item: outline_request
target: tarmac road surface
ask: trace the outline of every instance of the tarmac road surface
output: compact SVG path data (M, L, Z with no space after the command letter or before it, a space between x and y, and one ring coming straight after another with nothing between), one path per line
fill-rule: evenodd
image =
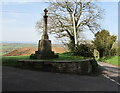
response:
M34 71L22 69L9 67L3 67L2 70L2 89L4 91L118 91L119 87L119 85L107 78L103 75L95 76L82 76L78 75L64 74L56 73L46 72Z
M110 64L106 62L102 62L98 61L98 63L103 69L103 71L104 75L109 77L109 78L114 80L114 81L119 83L120 86L120 67Z

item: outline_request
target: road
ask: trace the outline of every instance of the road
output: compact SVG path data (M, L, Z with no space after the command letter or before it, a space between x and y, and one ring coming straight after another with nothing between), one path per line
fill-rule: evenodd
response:
M63 74L47 72L33 71L23 69L8 67L3 67L3 72L2 77L3 75L2 83L2 87L3 91L118 91L119 88L118 87L119 85L115 82L114 82L107 78L103 75L95 76L83 76L77 75Z
M104 62L102 62L98 61L98 63L103 69L104 76L105 76L118 83L119 86L120 84L120 67L114 65Z

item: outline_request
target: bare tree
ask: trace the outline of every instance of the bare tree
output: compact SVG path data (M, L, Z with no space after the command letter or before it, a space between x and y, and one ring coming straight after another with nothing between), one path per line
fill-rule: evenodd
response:
M73 43L73 46L75 46L75 35L74 31L76 31L76 38L79 39L80 37L80 32L82 31L89 30L94 34L98 31L100 30L99 20L103 17L101 17L102 11L96 4L97 3L91 2L91 0L88 1L88 0L85 2L80 1L82 0L74 0L70 2L69 1L69 0L64 1L66 2L51 2L50 6L48 8L49 14L48 25L49 33L54 34L55 34L57 38L64 38L62 37L68 38L69 41ZM42 21L38 21L36 27L37 25L37 28L41 29L42 23L43 23Z

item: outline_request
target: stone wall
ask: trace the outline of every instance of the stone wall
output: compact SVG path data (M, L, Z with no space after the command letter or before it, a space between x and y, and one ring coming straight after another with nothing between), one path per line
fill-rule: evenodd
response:
M96 74L98 71L98 65L96 60L94 59L89 59L87 60L76 60L78 61L74 60L76 61L72 60L71 61L69 60L60 60L62 61L58 60L48 61L42 60L44 61L40 60L42 61L30 60L21 60L17 61L19 62L19 66L21 66L25 68L29 67L27 68L38 69L44 71L56 72L61 73L67 73L82 74L86 75L91 74Z

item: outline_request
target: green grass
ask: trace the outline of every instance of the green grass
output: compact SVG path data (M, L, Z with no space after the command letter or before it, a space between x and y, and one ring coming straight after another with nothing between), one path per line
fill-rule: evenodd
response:
M3 56L2 59L2 65L5 66L16 66L17 65L17 61L20 59L29 59L29 56Z
M68 53L61 53L63 54L59 54L59 58L57 59L49 59L52 60L80 60L85 58L81 56L72 56L72 54Z
M0 56L1 55L4 53L0 52Z
M120 66L120 63L118 62L118 58L120 58L119 56L114 56L110 57L104 57L98 60L105 62L115 65L116 65Z
M4 56L2 57L2 64L3 66L16 66L17 65L17 62L18 60L22 60L23 58L24 60L32 60L29 58L29 56ZM84 57L81 57L81 56L73 56L70 53L62 53L62 54L59 54L59 58L58 59L48 59L48 60L82 60L82 59L86 59ZM34 60L37 60L37 59L34 59ZM33 59L32 59L33 60Z

